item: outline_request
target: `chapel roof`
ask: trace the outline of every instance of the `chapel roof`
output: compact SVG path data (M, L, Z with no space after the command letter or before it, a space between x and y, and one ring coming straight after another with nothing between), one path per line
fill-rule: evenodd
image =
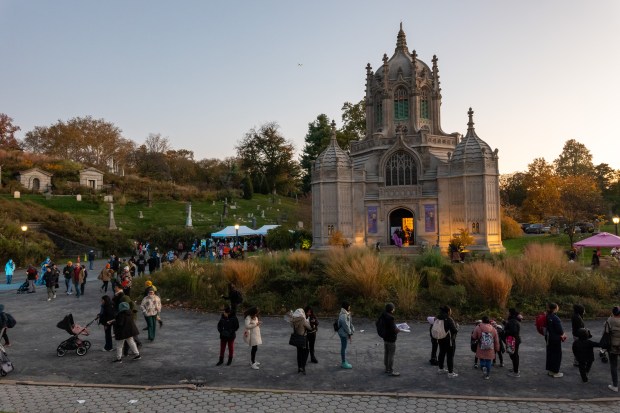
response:
M400 70L404 78L412 77L412 62L413 56L407 49L406 36L402 28L402 22L398 33L395 51L391 58L387 61L388 69L388 79L397 79ZM431 71L428 65L416 57L416 72L419 76L423 69L429 75ZM380 77L383 76L384 66L382 65L376 69L376 75ZM387 55L384 55L384 60L387 59Z
M470 107L467 115L469 116L468 129L466 136L458 143L451 158L451 162L457 162L466 160L471 161L479 160L480 161L487 159L493 160L495 157L491 148L487 143L477 136L474 127L473 116L474 112Z
M336 139L336 126L334 121L332 121L331 128L331 137L330 142L326 149L318 156L315 162L315 169L318 170L336 169L343 168L350 168L352 164L350 157L344 150L340 148Z

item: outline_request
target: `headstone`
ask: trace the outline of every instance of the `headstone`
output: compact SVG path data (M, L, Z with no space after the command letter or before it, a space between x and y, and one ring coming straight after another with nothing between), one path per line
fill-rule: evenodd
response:
M49 191L45 193L45 196L46 200L50 200L52 199L52 195L50 191Z
M256 218L254 217L252 217L252 224L251 222L252 228L254 228L255 229L257 225L256 224Z
M257 205L257 210L258 212L261 208L261 206L259 205Z
M191 216L192 212L191 205L191 201L188 205L187 210L187 214L186 225L184 225L188 228L190 228L193 226L192 223L192 218Z
M299 229L303 229L303 221L298 221L297 225Z
M222 216L225 217L229 216L228 215L228 204L225 202L223 206L223 212Z
M261 218L265 218L265 210L261 210Z
M212 206L215 206L216 202L214 199L212 202Z
M147 196L147 207L150 208L152 207L152 194L151 189L152 188L148 187ZM110 202L112 202L111 200Z
M221 215L220 214L219 227L222 227L223 225L223 216Z
M253 214L249 213L247 215L248 218L251 218L251 215Z
M109 230L116 230L117 228L116 223L115 225L114 210L114 205L115 204L111 203L109 205Z
M79 195L76 195L76 200L77 202L81 202L82 201L82 197L81 194L77 194Z
M230 205L230 209L237 209L237 206L235 205Z
M281 199L278 199L278 205L281 205Z
M14 198L16 199L20 199L20 193L19 191L15 191L14 194Z
M143 211L141 210L140 209L139 214L138 218L140 219L143 219L144 217L143 215Z
M113 196L111 195L105 195L104 198L104 202L109 202L109 203L113 202Z

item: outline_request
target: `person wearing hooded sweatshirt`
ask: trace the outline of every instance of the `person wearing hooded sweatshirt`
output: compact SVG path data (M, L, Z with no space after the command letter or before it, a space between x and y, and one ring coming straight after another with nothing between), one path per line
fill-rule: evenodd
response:
M573 307L573 314L571 318L572 333L573 339L573 343L577 341L580 337L579 336L579 330L586 327L583 318L585 313L585 309L582 305L574 304ZM575 367L579 367L580 364L575 354L573 364Z
M396 326L394 317L395 307L393 303L386 303L384 312L383 312L380 317L383 324L384 336L383 334L384 348L384 359L385 373L391 376L400 376L400 373L393 370L393 365L396 346L397 335L400 331Z
M308 355L307 332L312 329L310 324L306 318L306 314L302 308L297 308L293 314L290 323L293 328L294 333L304 337L304 345L296 346L297 352L297 357L298 373L301 373L305 375L305 368Z
M12 279L15 268L15 264L13 260L9 259L5 266L5 272L7 283L7 284L11 284L12 283Z
M350 304L346 301L342 303L341 309L338 320L338 331L337 331L341 341L341 367L345 369L351 369L352 365L346 360L346 355L347 343L352 341L352 335L356 332L352 322L350 310Z
M605 330L611 333L611 348L609 351L610 366L611 370L612 384L607 387L614 392L618 392L618 359L620 355L620 307L618 305L612 309L612 314L606 322Z
M506 341L514 340L514 350L512 354L508 353L512 363L513 367L509 375L513 377L520 377L519 362L520 362L519 349L521 343L520 330L520 324L522 317L518 311L514 308L510 308L507 320L504 322Z
M444 329L447 334L444 338L438 339L439 350L438 359L438 374L447 373L448 378L453 378L458 377L458 374L454 372L454 360L456 336L458 332L458 326L455 321L451 318L451 309L448 305L440 307L440 314L435 318L439 320L443 320L444 324ZM446 360L447 366L447 371L444 367L444 360Z
M119 310L114 320L111 320L106 323L113 325L114 335L117 342L116 351L116 358L113 362L122 363L123 347L126 341L134 356L133 359L136 360L142 359L133 337L138 335L139 333L132 316L129 304L125 302L121 302L119 305Z
M500 343L497 331L492 325L488 316L484 315L481 320L481 323L477 325L472 334L472 338L477 341L476 357L479 357L481 369L483 373L483 378L487 380L490 378L490 373L493 359L495 355L500 349Z
M227 365L231 365L234 354L234 343L236 336L236 332L239 328L239 322L235 313L232 313L230 306L226 305L217 326L218 331L220 335L220 349L219 360L216 366L219 366L223 364L225 350L228 346L228 358Z

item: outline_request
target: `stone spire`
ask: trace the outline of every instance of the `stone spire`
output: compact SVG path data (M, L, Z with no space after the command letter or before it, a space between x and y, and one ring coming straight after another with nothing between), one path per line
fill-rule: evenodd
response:
M470 107L468 111L468 119L469 117L468 126L468 130L467 135L470 135L470 132L475 135L475 133L473 117L474 112L471 107Z
M433 80L434 92L437 94L439 94L441 90L440 85L438 70L438 64L437 66L438 59L436 55L433 55L432 62L433 66L432 67Z
M397 40L395 52L399 51L400 50L404 52L408 52L406 40L406 36L402 28L402 21L400 24L400 29L397 36Z

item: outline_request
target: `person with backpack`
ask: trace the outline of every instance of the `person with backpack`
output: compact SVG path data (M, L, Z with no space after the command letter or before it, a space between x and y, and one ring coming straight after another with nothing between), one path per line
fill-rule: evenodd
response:
M236 332L239 328L239 322L237 316L232 313L230 306L226 305L217 326L220 337L220 350L219 359L216 365L217 366L223 365L225 350L228 346L228 357L227 366L231 365L234 354L234 343L236 336Z
M4 312L4 305L0 303L0 331L3 331L1 338L5 341L4 347L9 347L11 346L7 331L9 328L13 328L16 324L15 320L11 314Z
M579 330L586 327L583 318L585 314L585 309L582 305L574 304L573 307L573 314L571 318L572 333L573 339L573 343L577 341L580 337L579 336ZM573 364L575 367L579 367L580 364L575 355L574 357Z
M500 346L499 337L496 329L491 325L489 317L485 315L482 317L481 322L474 330L471 338L477 341L477 348L476 355L479 359L480 364L484 379L487 380L490 378L490 374L492 363L496 353L500 351Z
M612 384L607 386L611 391L618 392L618 359L620 355L620 306L615 306L612 310L612 314L606 321L605 331L610 333L611 342L611 346L609 350L609 360L611 371Z
M396 326L394 317L395 307L393 303L386 303L384 311L379 318L376 323L378 335L384 340L384 359L385 373L391 376L400 376L400 373L393 370L393 366L396 344L397 335L400 331Z
M306 306L304 309L306 316L311 328L307 333L308 346L309 354L311 359L311 363L319 363L315 355L315 343L317 335L319 322L313 310L310 306Z
M346 360L346 355L347 343L352 341L352 336L355 331L354 324L353 326L351 316L350 309L350 305L346 300L342 304L340 313L337 322L338 329L337 331L340 338L341 344L341 368L346 369L351 369L352 365Z
M231 315L232 314L236 315L237 311L237 307L243 302L243 296L241 292L237 289L234 283L230 282L228 285L228 296L221 295L221 297L226 300L230 300Z
M513 369L507 374L512 377L520 377L519 362L520 362L519 351L519 347L521 343L520 330L520 324L522 317L518 311L514 308L510 308L507 320L504 322L506 341L506 350L512 362Z
M559 372L562 359L562 342L566 340L566 335L564 332L561 321L557 315L560 307L555 303L549 303L548 306L546 316L546 332L545 336L546 342L546 368L548 375L555 378L559 378L563 377L563 373Z
M440 307L440 313L435 319L431 331L433 338L437 339L439 347L438 364L438 373L440 374L447 373L447 378L453 378L458 377L458 374L454 372L454 360L456 336L458 332L458 326L451 316L452 311L450 307L447 305ZM447 371L444 367L444 359L447 364Z

